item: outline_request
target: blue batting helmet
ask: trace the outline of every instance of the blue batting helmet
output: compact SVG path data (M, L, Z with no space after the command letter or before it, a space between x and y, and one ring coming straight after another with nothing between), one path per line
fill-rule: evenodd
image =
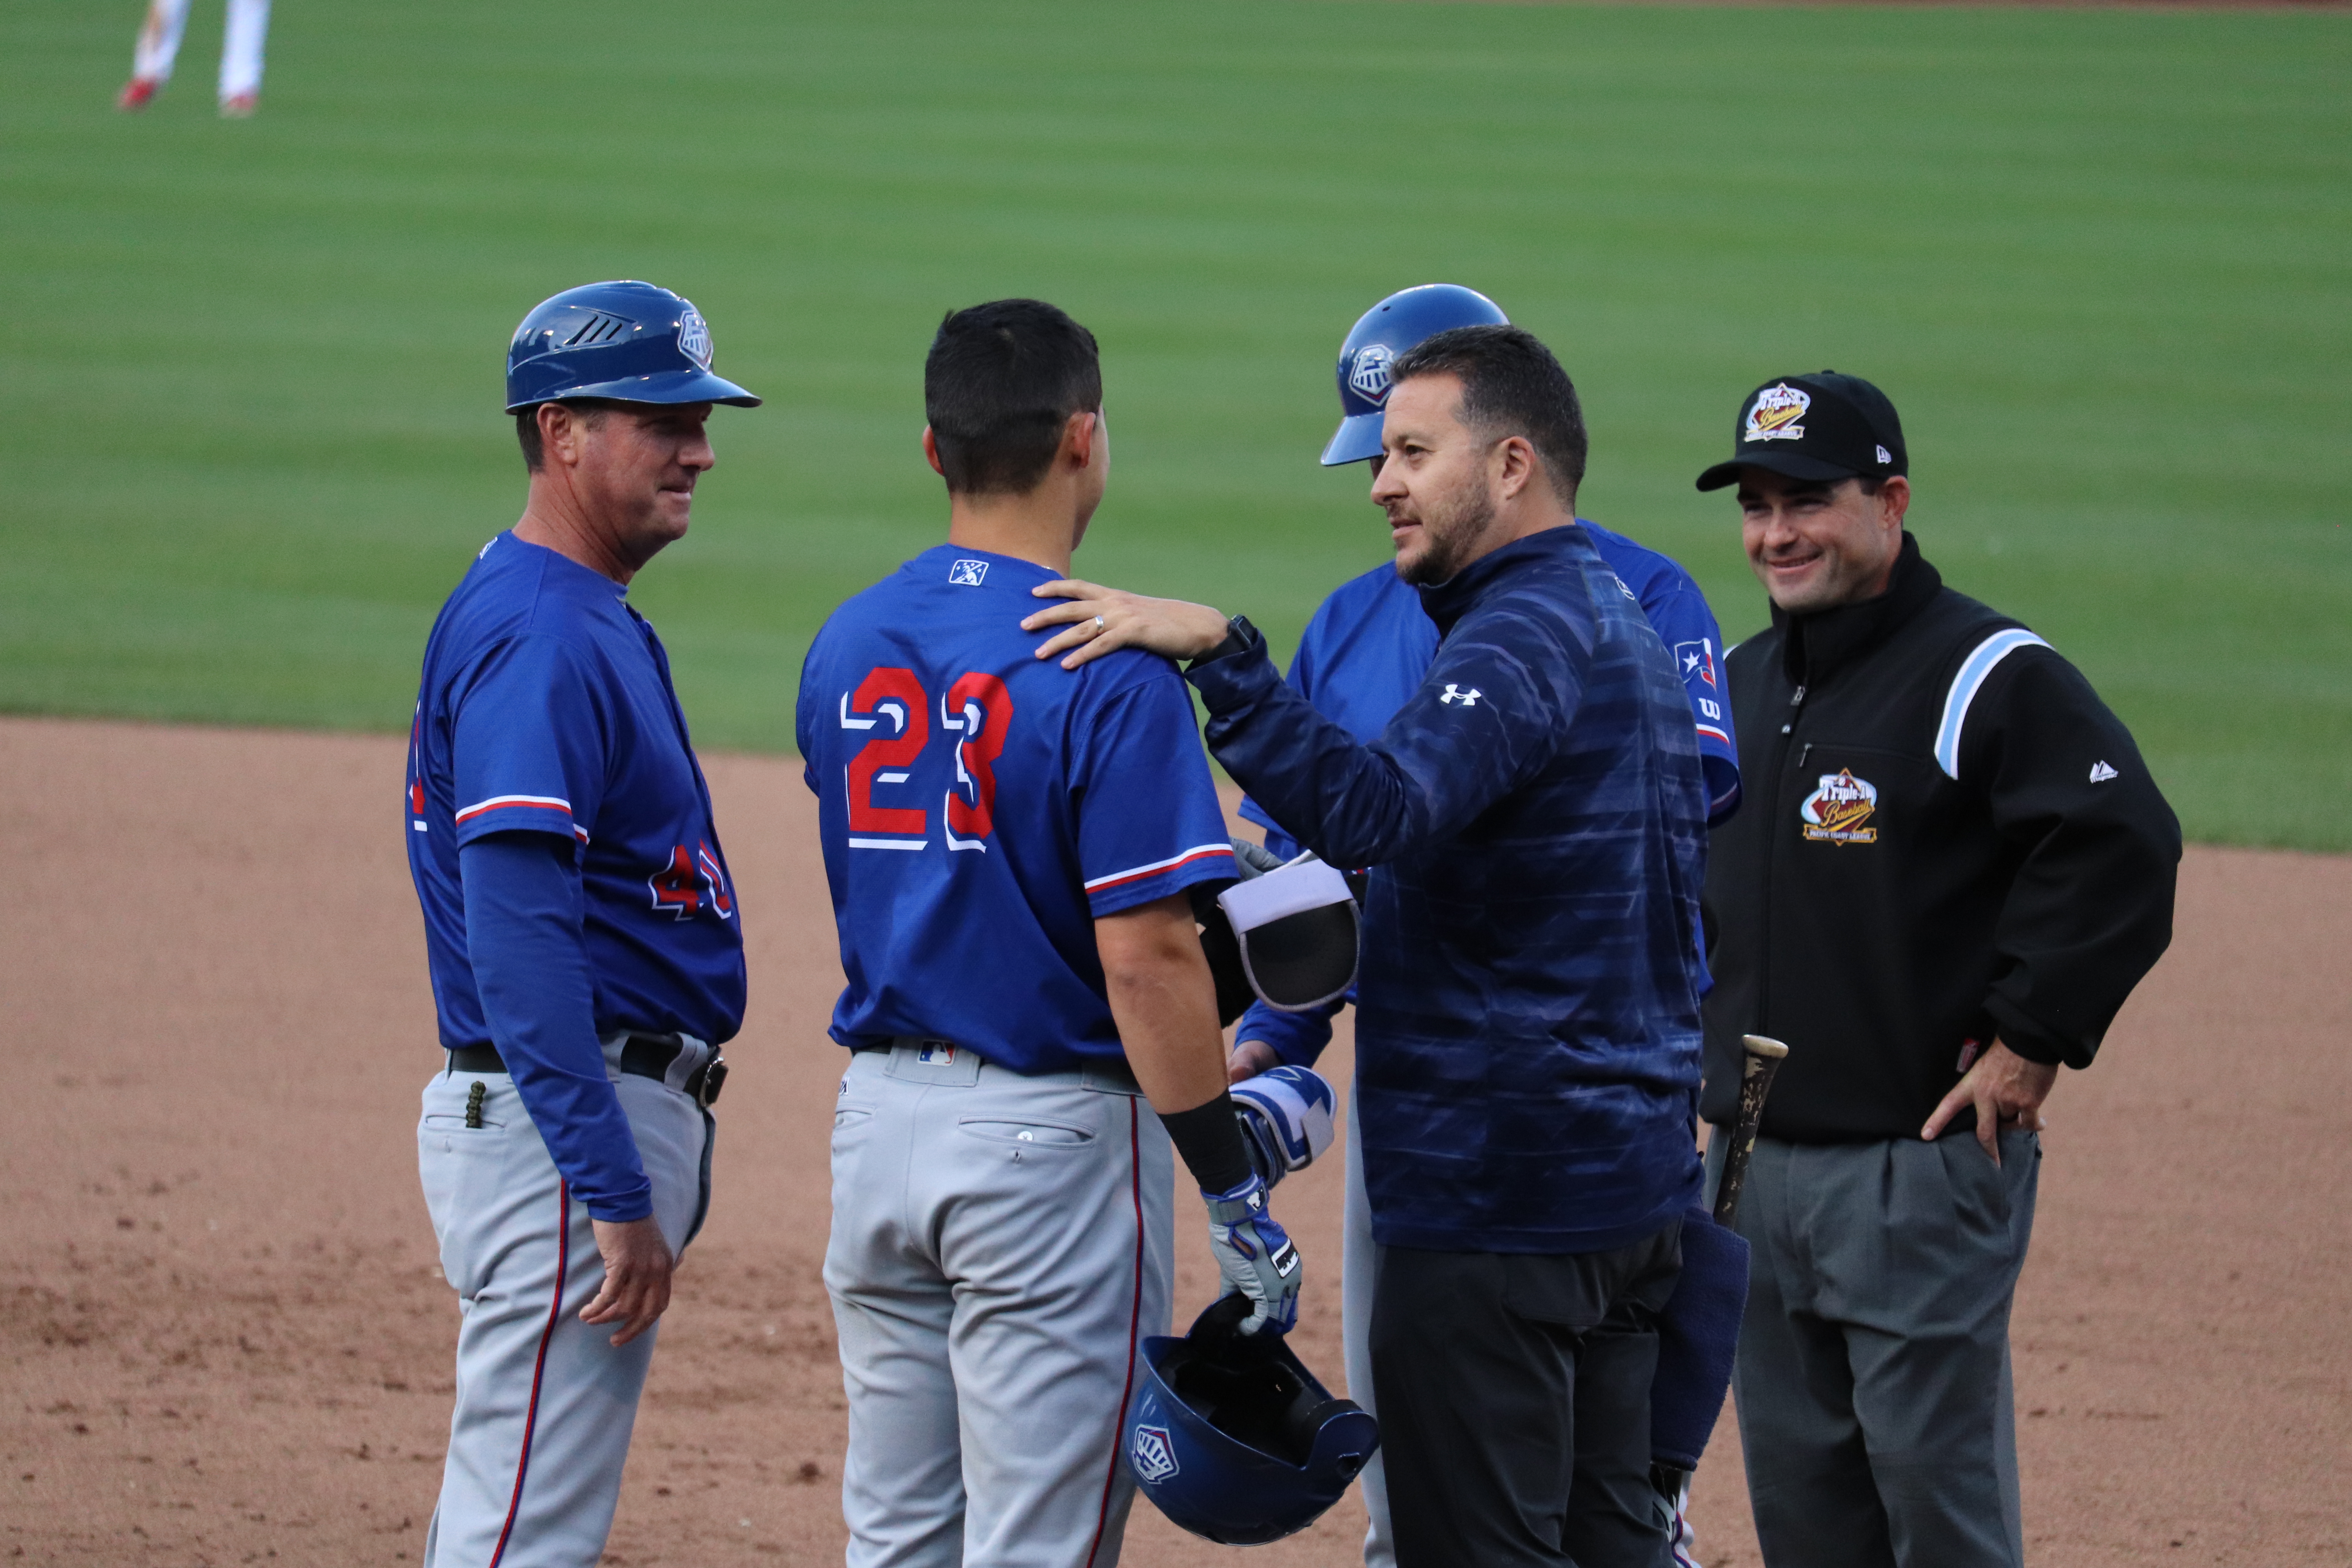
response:
M507 411L511 414L544 402L575 398L595 398L662 405L719 403L756 407L761 399L711 372L712 346L708 324L690 302L667 289L641 281L619 280L580 286L557 294L534 308L517 329L509 349L506 381Z
M1390 366L1402 353L1439 331L1465 326L1508 323L1508 318L1491 300L1471 289L1451 284L1424 284L1392 294L1360 318L1340 347L1336 376L1344 417L1319 458L1323 466L1340 466L1380 455L1383 411L1391 386Z
M1146 1340L1147 1375L1130 1408L1124 1434L1126 1460L1141 1489L1172 1522L1209 1541L1239 1546L1268 1542L1305 1529L1337 1501L1379 1447L1378 1423L1349 1400L1333 1398L1274 1331L1241 1336L1237 1325L1250 1311L1249 1299L1236 1292L1205 1310L1184 1339L1156 1336Z

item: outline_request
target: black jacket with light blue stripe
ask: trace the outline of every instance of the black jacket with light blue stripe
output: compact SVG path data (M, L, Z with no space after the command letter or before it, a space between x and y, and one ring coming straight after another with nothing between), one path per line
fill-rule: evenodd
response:
M1712 835L1705 899L1715 988L1705 1003L1706 1079L1702 1114L1720 1125L1735 1119L1742 1033L1763 1034L1790 1047L1763 1117L1766 1135L1805 1143L1913 1137L1973 1057L1996 1037L2033 1061L2087 1067L2118 1009L2169 942L2180 830L2127 731L2074 668L2018 623L1947 587L1906 533L1887 593L1874 600L1795 618L1775 610L1771 629L1737 647L1726 662L1747 792L1741 811Z

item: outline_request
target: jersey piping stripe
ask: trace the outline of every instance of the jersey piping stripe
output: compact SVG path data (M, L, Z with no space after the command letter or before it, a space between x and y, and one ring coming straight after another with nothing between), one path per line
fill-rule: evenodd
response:
M1120 1401L1114 1421L1110 1457L1098 1512L1097 1528L1083 1563L1086 1568L1092 1568L1107 1531L1108 1512L1121 1463L1129 1405L1132 1398L1139 1334L1144 1280L1144 1218L1140 1197L1139 1107L1130 1097L1130 1173L1131 1199L1136 1225L1136 1241L1133 1264L1134 1281L1127 1370Z
M1699 723L1696 729L1701 736L1712 738L1728 746L1731 742L1730 736L1721 729Z
M506 1521L487 1568L499 1568L515 1527L526 1481L545 1365L551 1339L561 1319L564 1286L568 1279L569 1239L568 1209L568 1183L559 1181L558 1243L557 1271L548 1321L538 1347L514 1487Z
M1167 859L1114 873L1085 882L1083 889L1090 894L1177 868L1196 860L1215 855L1232 856L1232 849L1229 842L1195 847Z
M2023 628L2008 628L1993 634L1978 646L1963 661L1948 692L1937 733L1934 754L1940 769L1957 783L1958 777L1959 751L1967 715L1976 695L1997 665L2010 654L2027 647L2050 647L2043 638Z
M559 797L515 795L491 797L458 811L453 818L453 825L461 825L475 817L498 810L518 808L559 810L569 816L572 810L568 801ZM571 829L582 843L589 842L589 835L574 822Z

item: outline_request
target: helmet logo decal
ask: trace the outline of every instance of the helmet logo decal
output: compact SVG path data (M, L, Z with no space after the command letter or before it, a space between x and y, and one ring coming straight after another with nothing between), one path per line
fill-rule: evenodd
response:
M1747 416L1741 440L1750 442L1783 439L1801 440L1805 434L1801 421L1810 407L1810 394L1783 383L1759 392Z
M680 321L678 344L680 350L703 372L709 372L713 355L712 342L706 321L690 303L684 306Z
M1354 358L1348 379L1350 388L1365 400L1377 405L1383 403L1392 385L1391 367L1395 355L1387 344L1374 343L1359 350Z
M1180 1469L1169 1431L1165 1426L1138 1426L1129 1446L1129 1461L1139 1479L1146 1483L1156 1484L1176 1475Z

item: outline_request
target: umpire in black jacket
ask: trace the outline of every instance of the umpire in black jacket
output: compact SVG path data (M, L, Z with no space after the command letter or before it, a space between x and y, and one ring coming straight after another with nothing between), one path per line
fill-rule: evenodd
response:
M1790 1047L1762 1121L1738 1226L1753 1247L1751 1289L1734 1383L1757 1530L1769 1568L2022 1568L2007 1329L2034 1210L2042 1108L2061 1067L2087 1068L2122 1003L2169 942L2179 828L2124 727L2072 665L2021 624L1947 587L1902 526L1910 494L1903 435L1893 405L1867 381L1825 371L1776 379L1742 404L1733 458L1699 477L1701 490L1737 485L1747 554L1773 602L1771 628L1736 647L1726 664L1748 796L1739 813L1713 835L1705 901L1716 987L1706 1003L1705 1117L1718 1129L1735 1119L1742 1033L1769 1035Z

